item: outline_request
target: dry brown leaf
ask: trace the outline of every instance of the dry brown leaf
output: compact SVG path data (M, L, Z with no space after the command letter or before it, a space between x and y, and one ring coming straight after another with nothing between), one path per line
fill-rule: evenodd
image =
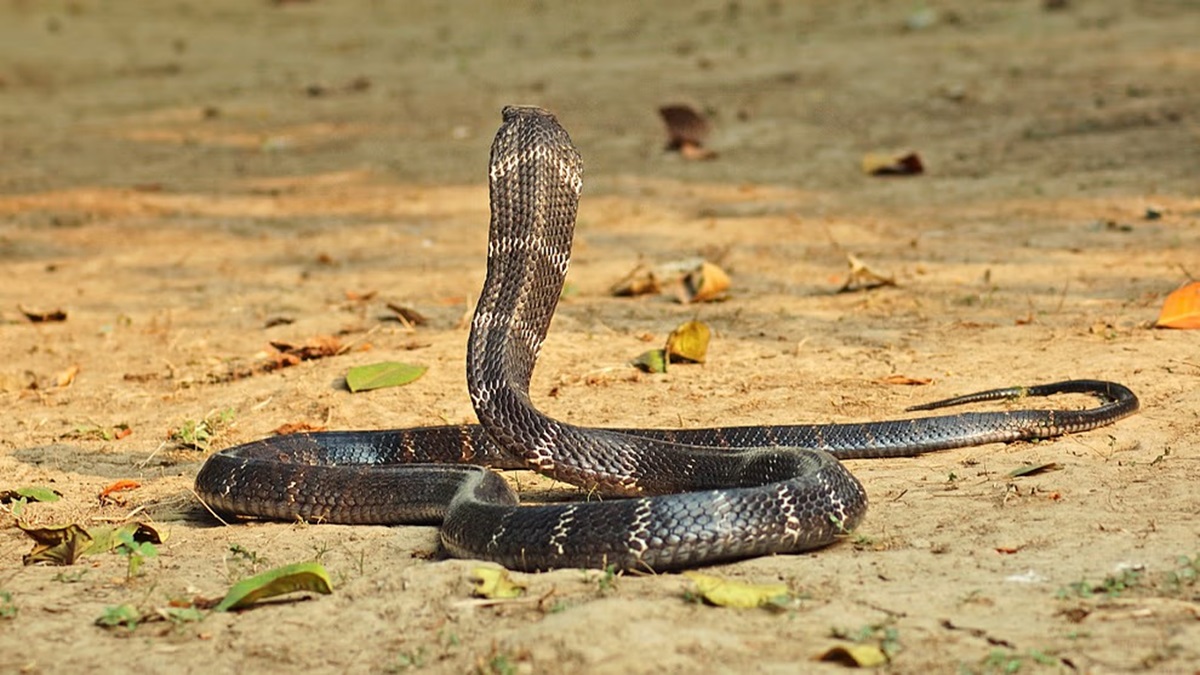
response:
M80 371L80 366L74 364L59 372L55 377L55 385L60 388L69 386L74 382L75 378Z
M714 159L718 156L716 152L710 149L694 143L684 142L679 148L679 153L684 159L692 161L705 161Z
M715 158L718 154L703 146L711 130L711 123L704 115L690 106L681 104L660 106L659 113L665 124L668 137L666 149L670 151L678 151L685 160L707 160Z
M419 312L411 308L390 302L386 306L396 314L397 320L408 328L428 324L427 318Z
M846 257L850 272L848 278L838 290L839 293L861 290L868 290L884 286L897 286L893 275L885 276L872 270L856 256L847 252Z
M689 273L684 277L681 291L678 297L680 301L685 304L724 299L731 283L728 274L718 266L705 260L698 268Z
M280 341L270 341L271 346L277 350L277 354L273 355L271 361L262 369L269 371L296 365L303 361L319 359L340 354L346 349L336 337L330 336L318 336L309 339L302 345L295 345Z
M898 385L908 385L912 386L919 385L927 385L932 383L932 379L928 378L918 378L897 374L893 374L880 379L880 383Z
M924 167L919 155L913 152L896 154L869 153L862 159L862 169L864 173L874 176L891 176L914 175L923 173Z
M291 434L326 431L327 427L323 425L316 425L304 422L297 422L293 423L286 423L273 430L273 433L277 435L289 435Z
M610 295L620 297L631 297L648 294L656 294L662 291L661 286L653 270L643 264L639 264L623 278L612 285L609 290Z
M665 124L668 137L667 150L679 150L684 144L691 144L698 147L703 145L711 130L711 125L705 116L687 104L672 104L659 107L659 113Z
M60 309L48 311L40 311L28 309L18 304L18 309L25 315L28 320L34 323L51 322L59 322L64 321L68 318L66 312Z
M1187 329L1200 329L1200 281L1192 281L1180 287L1168 295L1164 302L1155 326L1162 328Z

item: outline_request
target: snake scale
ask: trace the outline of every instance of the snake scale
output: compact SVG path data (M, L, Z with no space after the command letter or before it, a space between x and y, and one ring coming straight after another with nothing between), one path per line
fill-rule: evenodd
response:
M1099 405L1079 410L1009 410L866 423L735 427L682 430L589 428L565 423L542 414L529 399L529 381L567 272L582 178L582 161L567 133L550 113L537 108L509 106L493 144L489 171L491 216L485 284L472 321L467 354L468 389L480 424L390 430L306 433L259 440L211 455L196 478L196 493L214 512L226 516L347 523L439 523L443 547L453 556L492 560L515 570L613 566L624 570L664 571L765 554L803 551L827 545L859 524L867 510L866 492L838 459L910 456L941 449L1055 436L1104 426L1138 410L1137 396L1123 385L1090 379L990 390L917 407L927 410L968 403L1063 393L1092 394ZM586 501L522 505L506 480L492 469L528 468L586 490Z

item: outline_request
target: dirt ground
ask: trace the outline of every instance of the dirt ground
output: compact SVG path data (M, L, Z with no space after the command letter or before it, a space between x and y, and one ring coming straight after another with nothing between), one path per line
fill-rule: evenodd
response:
M854 637L890 648L890 672L1195 671L1200 662L1197 569L1200 460L1200 335L1150 328L1165 295L1200 270L1200 41L1200 20L1188 1L1075 1L1060 10L1025 1L546 3L176 1L172 3L7 0L0 10L0 490L46 484L65 498L20 509L31 524L153 522L168 538L130 581L123 556L97 553L71 568L23 567L30 544L7 505L0 519L0 672L47 673L119 668L149 672L797 672L841 669L813 659ZM436 528L311 526L286 523L215 525L194 502L190 484L205 454L167 440L189 421L222 417L210 453L300 421L342 430L473 421L463 373L464 317L484 277L487 149L506 103L534 103L555 110L583 153L587 171L571 276L532 389L548 413L585 424L662 427L887 419L920 402L992 387L1089 377L1123 381L1140 394L1143 411L1110 427L1046 443L985 446L896 461L850 462L873 501L866 523L843 542L812 554L750 560L707 570L734 580L788 583L799 599L783 612L713 608L689 600L682 575L607 578L575 569L519 576L532 600L486 607L470 598L472 562L438 558ZM189 622L145 621L133 631L94 626L107 607L129 604L149 616L175 600L217 596L252 570L318 558L334 577L334 594ZM721 256L734 281L727 302L683 307L667 297L611 298L606 289L639 262L660 263L697 255ZM708 364L642 376L626 363L693 316L715 329ZM689 162L666 152L657 106L682 100L713 115L716 161ZM429 366L427 375L405 387L352 395L341 384L347 367L390 358ZM270 340L298 343L328 334L354 347L345 354L241 378L270 359ZM865 152L919 151L928 172L909 178L868 178L858 166ZM899 287L839 295L847 250L898 280ZM414 307L430 320L413 330L389 319L388 302ZM121 478L141 485L100 506L99 491ZM30 323L20 309L67 312L63 322ZM1015 479L1008 473L1028 463L1056 463L1057 470ZM932 379L925 387L886 383L889 375Z

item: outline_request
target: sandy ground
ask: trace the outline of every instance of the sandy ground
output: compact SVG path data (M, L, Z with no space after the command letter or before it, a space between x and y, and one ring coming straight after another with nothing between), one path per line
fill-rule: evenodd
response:
M95 554L73 568L22 567L30 543L4 506L0 543L0 671L42 673L121 668L149 672L717 672L836 671L812 660L847 635L899 648L887 669L897 672L1125 671L1192 672L1200 661L1200 586L1194 586L1198 538L1200 335L1150 329L1164 295L1200 270L1200 89L1200 23L1190 2L1079 2L1051 11L1034 2L870 2L521 3L515 7L431 2L10 2L0 7L0 486L52 485L65 499L23 507L22 519L41 524L152 520L169 538L131 581L119 554ZM437 558L436 529L211 523L195 505L189 486L205 454L166 441L171 429L227 410L211 452L301 421L342 430L472 421L462 364L466 334L458 325L484 278L487 149L505 103L536 103L557 111L588 166L570 283L533 385L534 397L550 414L593 425L682 426L887 419L920 402L986 388L1087 376L1125 382L1141 395L1143 412L1110 427L1046 443L983 446L900 461L852 462L874 505L855 537L813 554L749 560L708 570L736 580L787 583L800 598L783 613L715 608L688 601L683 576L604 578L577 570L519 576L535 600L489 607L471 603L469 573L478 563ZM132 632L93 626L106 607L129 604L148 614L174 600L216 596L249 571L317 557L334 575L334 594L191 622L146 622ZM611 298L606 288L636 264L723 253L734 284L728 302L684 307L664 297ZM626 362L693 316L715 329L709 364L638 375ZM689 162L665 152L657 105L687 101L713 114L715 162ZM353 396L340 384L347 367L389 358L428 365L426 377L406 387ZM232 378L266 361L270 343L337 334L355 350L269 373ZM858 166L867 151L918 150L929 170L919 178L871 179ZM899 287L840 295L845 249L897 278ZM386 318L388 301L419 309L430 322L412 331ZM101 507L96 495L119 478L142 484ZM18 308L66 311L64 322L31 324ZM1058 470L1019 479L1007 474L1026 463L1054 463ZM889 374L933 380L924 387L884 383Z

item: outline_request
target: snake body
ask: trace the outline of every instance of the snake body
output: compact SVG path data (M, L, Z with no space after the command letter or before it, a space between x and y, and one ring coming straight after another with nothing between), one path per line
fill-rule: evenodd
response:
M925 409L1023 396L1082 393L1101 399L1098 406L1082 410L1016 410L849 424L725 427L687 430L612 429L575 426L545 416L529 400L530 378L566 275L582 178L582 162L569 136L550 113L533 107L508 107L492 147L489 179L491 215L485 284L472 321L467 358L468 389L480 424L376 431L325 432L282 436L248 443L210 456L196 478L196 493L219 515L348 523L440 523L443 546L453 556L492 560L514 569L614 566L626 570L664 571L765 554L803 551L827 545L859 524L868 506L864 488L838 459L909 456L948 448L1055 436L1104 426L1137 410L1138 399L1126 386L1104 381L1074 380L1038 386L997 389L920 406ZM492 469L528 468L587 490L588 501L521 506L507 481Z

